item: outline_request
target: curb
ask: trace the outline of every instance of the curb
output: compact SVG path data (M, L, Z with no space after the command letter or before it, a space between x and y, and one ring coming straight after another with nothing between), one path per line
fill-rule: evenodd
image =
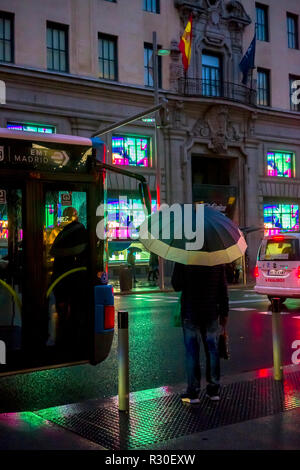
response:
M114 295L120 296L142 294L150 294L165 293L176 292L172 289L164 289L160 290L160 289L158 290L148 290L130 291L124 291L122 292L114 291Z

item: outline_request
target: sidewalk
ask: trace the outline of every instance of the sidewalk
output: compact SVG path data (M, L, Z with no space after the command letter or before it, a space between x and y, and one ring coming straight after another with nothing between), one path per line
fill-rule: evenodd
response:
M219 449L226 450L300 450L300 366L288 366L284 368L285 378L283 383L273 381L272 370L265 369L224 378L220 402L210 402L202 391L200 405L181 404L179 395L184 389L184 384L173 387L164 387L132 393L130 397L130 413L119 413L117 397L101 400L90 400L83 403L68 405L31 412L0 414L0 449L15 449L116 450L152 449L211 450Z

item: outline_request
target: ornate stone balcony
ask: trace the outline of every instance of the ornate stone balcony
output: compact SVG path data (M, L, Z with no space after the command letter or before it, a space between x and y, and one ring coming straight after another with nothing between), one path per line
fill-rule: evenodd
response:
M220 98L232 101L240 102L249 105L256 105L256 90L252 88L240 84L215 80L211 80L187 78L188 79L180 78L178 81L178 93L184 96L194 96L217 99Z

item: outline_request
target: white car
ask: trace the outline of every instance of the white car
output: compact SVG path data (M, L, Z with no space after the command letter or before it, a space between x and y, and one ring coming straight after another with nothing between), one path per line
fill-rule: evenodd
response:
M275 235L265 237L262 242L259 249L255 271L256 282L255 289L256 293L267 295L270 299L273 297L280 297L282 303L288 298L300 298L300 233L286 233L284 234Z

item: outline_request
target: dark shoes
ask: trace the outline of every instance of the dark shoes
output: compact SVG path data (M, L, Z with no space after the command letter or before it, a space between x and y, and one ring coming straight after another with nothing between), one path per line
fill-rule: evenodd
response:
M200 403L199 394L197 393L185 393L181 395L181 398L182 402L187 403L194 404L198 404Z
M206 393L206 397L210 399L212 401L219 401L220 399L220 387L219 385L209 384L207 386Z
M220 386L218 385L212 384L208 384L206 390L206 397L208 398L212 401L219 401L220 399ZM199 404L200 402L199 395L200 391L198 392L188 393L188 392L181 395L181 398L182 402L186 403L195 404Z

